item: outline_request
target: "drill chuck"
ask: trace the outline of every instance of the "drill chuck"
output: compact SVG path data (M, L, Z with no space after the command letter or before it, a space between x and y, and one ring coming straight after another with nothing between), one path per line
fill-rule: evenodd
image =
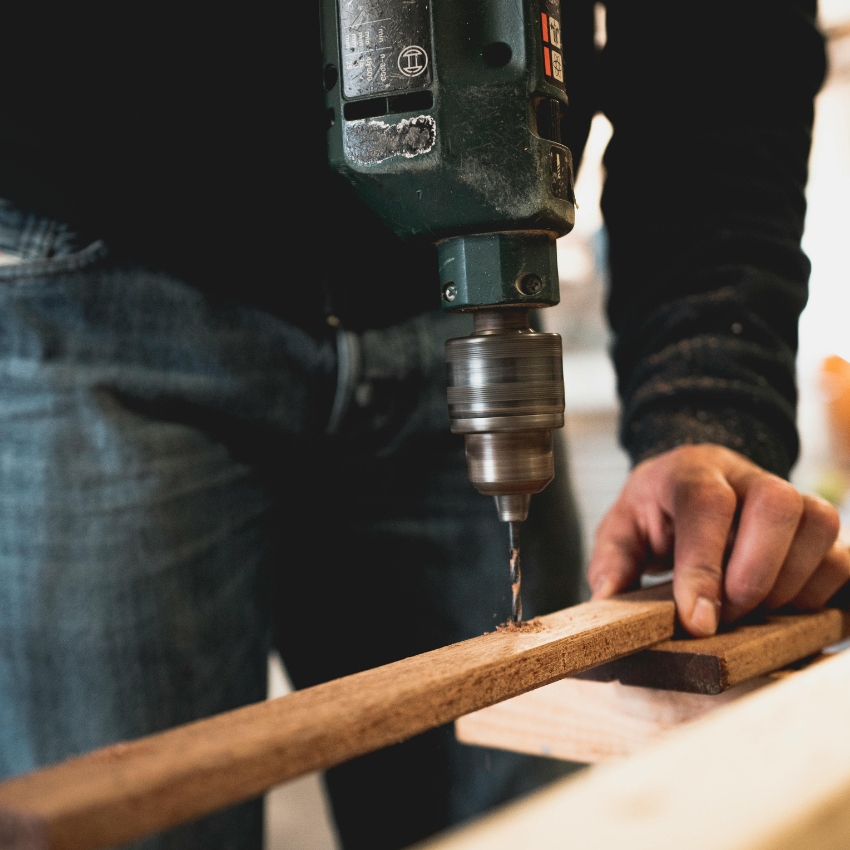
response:
M552 430L564 425L564 394L561 338L556 334L535 332L530 328L528 308L492 308L475 311L475 330L471 336L449 340L446 347L449 413L453 432L465 434L468 477L480 493L494 496L501 520L510 522L523 521L527 516L530 496L544 489L554 476Z

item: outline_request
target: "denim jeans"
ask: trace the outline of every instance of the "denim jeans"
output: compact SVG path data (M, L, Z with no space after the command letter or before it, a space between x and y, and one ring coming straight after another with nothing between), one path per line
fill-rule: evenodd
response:
M490 631L509 614L506 538L491 500L478 495L466 480L462 443L448 431L442 346L447 337L468 332L466 317L425 314L393 327L356 334L337 329L316 337L267 312L233 301L214 301L179 278L112 253L102 242L81 241L69 228L0 202L0 260L0 305L0 776L10 776L119 740L133 738L266 697L266 653L276 644L297 688L305 687ZM327 780L339 832L347 848L396 848L412 842L564 772L559 763L458 745L445 727L329 771ZM527 538L525 602L529 616L574 602L579 556L574 516L563 474L558 487L536 501ZM138 844L147 848L258 849L261 841L261 801L250 802Z

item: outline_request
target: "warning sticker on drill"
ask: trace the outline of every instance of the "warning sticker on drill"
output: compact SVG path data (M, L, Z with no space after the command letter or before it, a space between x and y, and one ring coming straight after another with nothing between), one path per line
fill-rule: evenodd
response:
M430 17L430 0L339 0L341 50L343 61L343 91L346 98L351 98L397 91L405 91L427 87L432 81L432 55Z
M565 88L565 78L563 60L563 50L559 0L541 0L540 20L544 66L544 70L548 81L563 89Z

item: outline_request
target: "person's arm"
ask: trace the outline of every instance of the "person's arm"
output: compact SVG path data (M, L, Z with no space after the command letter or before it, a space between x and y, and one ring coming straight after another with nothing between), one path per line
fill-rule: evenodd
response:
M588 577L595 594L603 597L631 585L644 567L665 562L674 565L674 588L681 621L694 635L714 632L720 615L733 620L763 603L772 608L791 602L803 607L821 606L850 576L850 557L836 545L838 514L823 500L800 494L785 480L797 456L795 363L798 317L806 301L809 262L800 249L814 98L825 72L823 41L814 24L815 0L728 0L712 4L608 2L608 41L603 55L602 104L615 129L605 159L608 175L602 204L609 233L612 282L608 313L615 336L614 356L623 408L621 439L636 465L619 499L600 526Z

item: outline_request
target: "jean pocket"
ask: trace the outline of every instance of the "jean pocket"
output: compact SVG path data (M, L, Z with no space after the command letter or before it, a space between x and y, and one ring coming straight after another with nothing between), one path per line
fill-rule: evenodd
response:
M79 250L57 256L7 261L0 265L0 284L7 284L39 278L45 278L80 271L100 262L109 255L109 248L103 240L95 240Z
M107 246L102 240L86 238L71 225L19 207L13 202L0 197L0 283L12 283L29 279L49 277L81 270L103 259L108 253Z

